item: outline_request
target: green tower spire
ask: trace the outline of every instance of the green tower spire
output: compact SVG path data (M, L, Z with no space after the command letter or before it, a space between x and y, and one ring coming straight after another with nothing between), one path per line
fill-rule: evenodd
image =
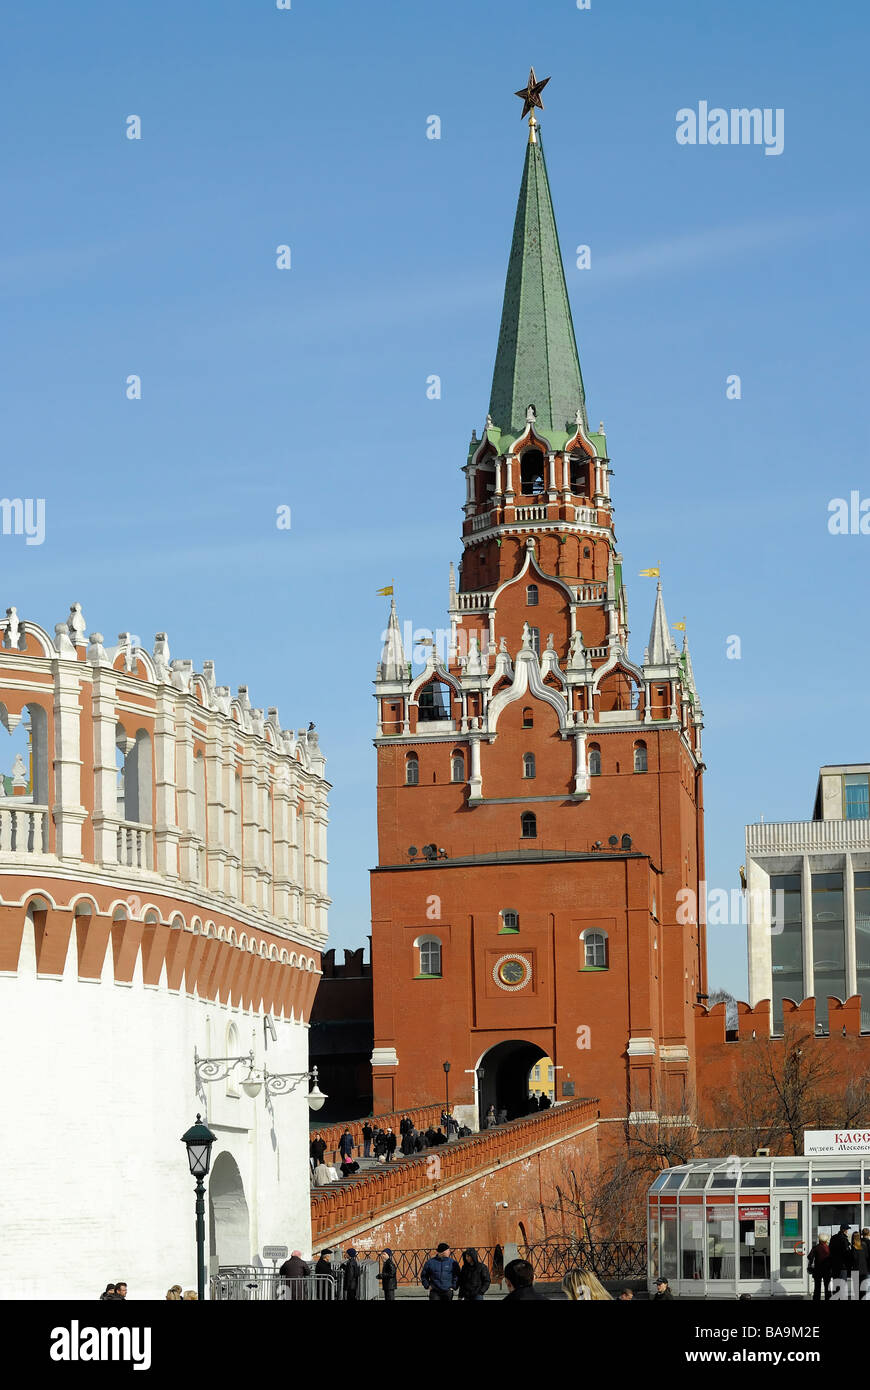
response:
M584 389L540 133L533 114L516 216L508 269L489 411L494 425L503 433L517 436L525 430L528 405L535 405L539 433L570 431L579 409L584 427L588 431Z

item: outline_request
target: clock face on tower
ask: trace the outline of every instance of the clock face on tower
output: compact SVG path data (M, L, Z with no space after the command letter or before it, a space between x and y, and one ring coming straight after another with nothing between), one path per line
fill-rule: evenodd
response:
M513 991L523 988L531 979L531 963L526 957L518 955L507 955L500 958L493 967L493 979L502 990Z

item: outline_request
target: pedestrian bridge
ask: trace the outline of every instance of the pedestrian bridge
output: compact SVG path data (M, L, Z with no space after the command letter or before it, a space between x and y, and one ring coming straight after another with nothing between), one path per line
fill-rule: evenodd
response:
M428 1248L443 1239L455 1247L524 1244L545 1238L561 1227L556 1210L556 1187L567 1187L571 1171L598 1162L597 1100L580 1098L405 1159L397 1153L395 1161L311 1192L312 1249L354 1244L360 1251L385 1248ZM376 1119L397 1129L400 1116Z

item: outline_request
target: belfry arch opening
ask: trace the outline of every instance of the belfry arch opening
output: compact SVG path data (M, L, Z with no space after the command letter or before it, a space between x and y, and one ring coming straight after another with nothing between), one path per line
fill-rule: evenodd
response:
M516 1119L530 1112L529 1077L534 1064L547 1055L543 1049L536 1044L523 1039L511 1039L498 1043L485 1053L477 1066L479 1119L480 1130L485 1129L487 1113L492 1106L497 1117L505 1111L507 1120Z

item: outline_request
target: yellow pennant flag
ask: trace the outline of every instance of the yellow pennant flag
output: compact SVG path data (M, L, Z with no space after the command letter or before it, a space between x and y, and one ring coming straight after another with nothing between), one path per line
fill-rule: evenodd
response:
M383 596L392 596L394 593L394 589L393 584L380 589L376 591L377 594Z
M679 631L686 631L686 625L685 621L673 623L673 629Z
M639 572L639 577L660 577L660 568L657 566L644 569Z

